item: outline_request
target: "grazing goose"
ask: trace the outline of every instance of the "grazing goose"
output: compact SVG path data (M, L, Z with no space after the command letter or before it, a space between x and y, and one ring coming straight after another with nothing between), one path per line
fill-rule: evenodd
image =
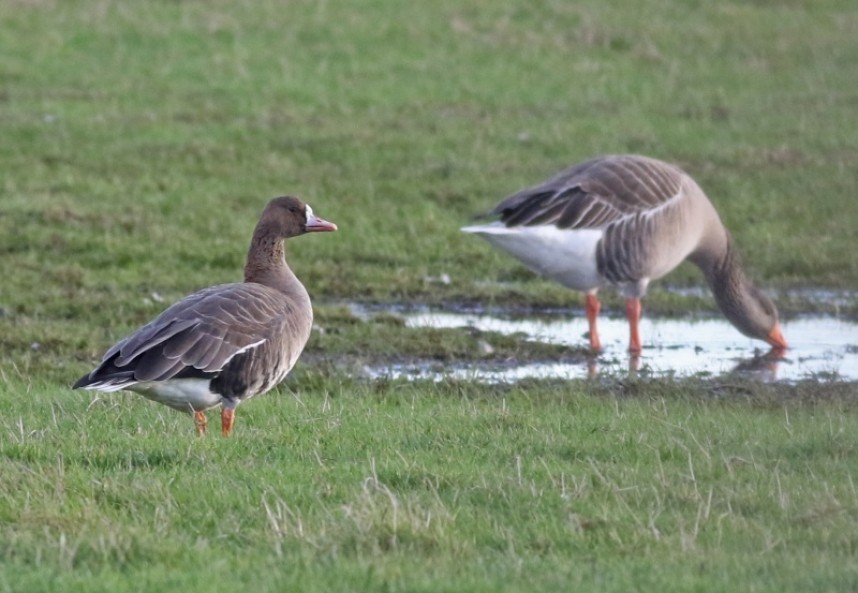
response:
M718 305L729 321L743 334L768 342L778 352L788 347L780 329L775 304L747 280L735 244L706 195L692 178L676 166L644 156L602 156L576 165L543 183L521 191L505 199L486 215L500 218L492 223L463 227L463 231L479 235L493 245L513 255L533 271L573 289L584 291L591 347L595 352L601 349L596 322L600 306L596 291L605 285L615 285L626 298L626 313L630 326L630 351L638 354L642 348L638 327L641 311L640 299L644 296L649 282L667 274L687 258L702 270Z
M98 367L77 381L73 387L106 391L129 389L178 410L194 414L197 433L205 434L207 423L205 410L221 405L222 434L228 437L233 427L235 408L243 401L271 389L286 377L300 355L311 332L313 314L308 292L285 262L283 240L309 232L335 231L337 226L314 215L309 205L294 197L279 197L268 202L254 230L244 270L244 282L218 285L203 289L174 304L149 323L119 342L107 351Z

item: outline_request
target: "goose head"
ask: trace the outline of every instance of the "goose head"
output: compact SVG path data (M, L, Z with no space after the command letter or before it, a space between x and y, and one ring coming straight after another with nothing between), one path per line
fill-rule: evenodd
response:
M747 336L765 341L774 349L780 351L786 350L788 346L780 327L777 309L772 300L761 291L754 286L746 285L735 297L727 302L721 302L723 312L730 322L742 333Z
M337 230L337 225L315 215L311 207L300 199L292 196L282 196L271 200L263 211L259 224L269 229L277 236L284 239L310 232L328 232Z

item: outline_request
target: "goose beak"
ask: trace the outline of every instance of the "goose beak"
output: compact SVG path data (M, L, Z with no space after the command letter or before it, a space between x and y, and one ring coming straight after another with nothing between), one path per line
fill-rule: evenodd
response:
M335 223L327 221L311 214L309 215L305 224L305 232L327 232L336 231L338 227Z
M781 350L786 350L788 346L781 330L779 323L776 324L765 339L774 349Z

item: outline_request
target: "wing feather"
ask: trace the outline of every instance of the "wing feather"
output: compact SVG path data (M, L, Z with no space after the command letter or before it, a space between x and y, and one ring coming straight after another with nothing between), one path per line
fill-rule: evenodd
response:
M522 226L553 225L565 229L600 229L612 223L655 209L677 196L681 189L682 173L675 166L649 158L631 155L601 157L575 165L543 183L516 193L499 203L489 214L496 216L508 227Z
M174 304L153 320L109 349L98 367L76 383L75 387L106 385L119 381L125 386L140 381L161 381L178 376L218 373L238 354L252 349L282 333L293 317L302 317L300 324L308 335L311 322L296 304L284 297L284 293L260 284L250 283L239 283L214 286L198 292Z

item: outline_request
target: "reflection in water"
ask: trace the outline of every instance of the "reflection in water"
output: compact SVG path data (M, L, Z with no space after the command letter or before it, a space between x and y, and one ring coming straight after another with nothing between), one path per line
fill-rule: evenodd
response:
M766 353L761 355L756 355L751 358L740 360L738 364L730 371L735 374L755 375L764 380L773 381L777 379L779 363L786 358L786 353L780 350L773 349Z
M396 367L376 371L382 375L399 375L417 377L449 377L466 378L488 382L507 382L530 378L585 378L601 374L635 374L639 376L716 376L734 373L756 377L764 381L816 378L858 380L858 324L830 317L811 317L782 322L783 332L791 347L784 353L762 351L761 342L744 337L731 325L721 318L699 319L672 319L644 318L641 322L644 349L640 356L632 356L626 351L627 325L625 318L600 318L603 351L599 355L576 361L526 363L512 366L506 364L474 363L465 367L443 368ZM568 313L538 318L514 318L477 314L438 312L403 313L407 326L444 328L467 327L505 334L522 334L529 340L576 347L586 344L587 323L583 316L570 317Z

